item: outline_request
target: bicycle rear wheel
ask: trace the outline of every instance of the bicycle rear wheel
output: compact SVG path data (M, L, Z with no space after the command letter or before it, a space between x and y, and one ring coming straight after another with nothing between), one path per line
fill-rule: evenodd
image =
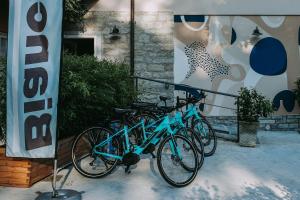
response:
M154 115L147 113L143 113L136 115L132 120L132 122L135 124L140 123L142 119L144 120L145 130L146 132L151 133L153 132L156 126L150 126L158 120ZM142 143L146 138L143 137L143 132L142 127L138 127L140 128L137 128L135 134L139 145L142 144Z
M157 153L157 163L159 171L163 178L171 185L175 187L183 187L191 183L195 178L197 174L198 170L198 156L197 151L191 142L185 137L181 135L172 135L174 136L169 136L163 139L159 146Z
M215 134L215 132L207 120L203 119L198 119L194 121L193 120L192 128L197 135L198 133L201 137L202 142L204 146L204 153L205 157L207 157L211 156L215 153L217 146L217 138Z
M202 142L201 137L197 134L190 128L181 128L175 133L182 135L186 137L192 142L198 153L198 157L199 163L198 169L200 169L202 166L204 162L204 156L205 158L204 151L204 146Z
M86 130L77 136L72 146L72 161L75 168L79 173L86 177L91 178L98 178L103 177L107 175L113 171L117 164L117 159L105 156L98 155L92 150L96 145L105 140L112 135L112 132L107 129L100 127L94 127ZM112 140L102 147L97 149L98 151L112 154L116 155L120 155L120 147L119 142L117 138L113 138Z

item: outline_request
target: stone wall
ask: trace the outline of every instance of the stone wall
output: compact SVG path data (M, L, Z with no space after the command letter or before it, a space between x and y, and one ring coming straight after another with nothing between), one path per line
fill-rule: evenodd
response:
M226 134L235 135L237 135L237 117L235 116L208 116L207 118L209 122L210 122L214 129L218 130L218 132L222 132Z
M284 115L286 116L281 115L277 115L261 119L260 122L260 129L263 130L282 131L296 131L300 130L300 115Z
M138 12L136 15L136 28L135 35L136 33L135 56L135 75L158 80L174 83L173 72L174 53L173 36L173 12ZM141 92L140 99L147 101L157 101L159 95L173 97L174 89L173 87L167 87L163 84L146 81L139 81L139 91Z
M173 74L174 51L173 42L173 12L163 11L159 12L135 12L135 75L153 79L171 82L174 83ZM75 26L74 25L68 26L66 34L68 37L75 35L82 37L94 37L96 48L95 55L100 59L104 59L103 58L115 60L124 61L129 64L130 62L130 12L98 11L91 11L86 14L85 19L83 24ZM138 81L138 87L141 99L147 101L158 101L158 95L165 95L173 97L173 88L171 87L166 88L164 84L160 84L147 81ZM112 41L110 32L115 25L120 30L120 39Z
M260 126L259 130L272 131L299 131L300 129L300 115L276 115L269 117L260 119ZM235 116L209 116L208 119L211 124L212 124L213 128L218 130L226 132L232 135L236 135L237 133L237 117Z

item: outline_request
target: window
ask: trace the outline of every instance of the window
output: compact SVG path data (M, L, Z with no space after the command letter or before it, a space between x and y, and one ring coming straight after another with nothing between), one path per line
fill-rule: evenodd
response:
M7 36L4 34L0 33L0 57L6 57L7 53Z
M65 38L64 41L64 50L73 54L78 55L90 55L94 56L94 38Z

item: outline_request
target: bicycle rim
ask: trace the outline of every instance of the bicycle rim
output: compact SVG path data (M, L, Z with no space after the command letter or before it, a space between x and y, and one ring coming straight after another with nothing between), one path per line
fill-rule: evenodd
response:
M93 152L94 146L105 140L113 133L104 128L98 127L94 127L86 130L77 136L72 146L72 161L75 168L79 173L87 177L92 178L99 178L109 174L115 167L118 160L113 158L98 155ZM102 147L97 149L98 151L112 154L119 155L119 143L117 139L113 139L113 140Z
M197 134L190 128L181 128L175 133L182 135L186 137L192 142L198 153L199 166L198 168L199 170L202 166L204 162L205 153L204 152L204 146L201 140L201 137Z
M217 145L217 139L214 131L210 125L206 120L200 119L202 120L198 120L194 121L193 126L193 130L196 134L200 135L202 142L204 146L204 153L206 157L213 155L215 153Z
M195 178L197 174L198 170L198 162L199 164L197 152L192 143L188 139L181 135L175 135L173 136L169 136L164 139L161 143L158 149L157 158L157 163L159 171L162 176L167 182L173 186L178 187L183 187L191 183ZM177 154L176 151L180 152L180 155ZM171 149L175 149L175 151Z

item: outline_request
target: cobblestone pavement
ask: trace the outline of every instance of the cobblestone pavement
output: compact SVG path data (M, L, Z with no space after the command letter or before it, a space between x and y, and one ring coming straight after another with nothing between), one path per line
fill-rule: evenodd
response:
M234 143L225 141L219 140L217 152L214 156L206 159L204 165L193 183L187 187L183 188L172 188L161 178L156 165L156 161L149 158L143 159L138 165L129 175L124 173L124 169L121 167L109 176L102 179L88 179L81 176L72 168L65 169L60 174L64 175L59 181L58 186L68 189L74 189L82 192L83 199L91 200L126 199L136 200L145 199L184 199L188 200L199 199L227 199L235 200L240 199L246 200L263 199L300 199L300 134L293 132L259 132L259 138L260 144L255 148L243 148ZM21 189L0 187L0 199L19 200L31 200L36 198L39 192L43 192L50 191L52 185L47 181L41 181L29 189Z

